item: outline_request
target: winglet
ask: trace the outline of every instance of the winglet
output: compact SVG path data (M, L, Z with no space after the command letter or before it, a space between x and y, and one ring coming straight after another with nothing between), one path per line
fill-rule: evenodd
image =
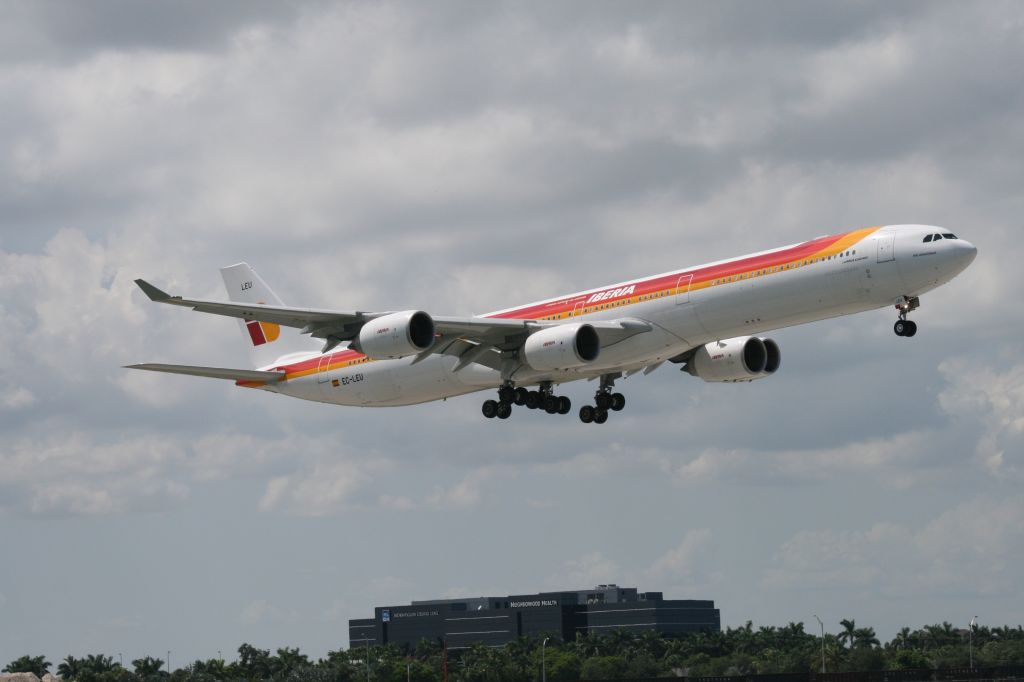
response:
M136 279L135 282L139 287L147 296L150 300L158 302L165 301L171 298L170 295L142 279Z

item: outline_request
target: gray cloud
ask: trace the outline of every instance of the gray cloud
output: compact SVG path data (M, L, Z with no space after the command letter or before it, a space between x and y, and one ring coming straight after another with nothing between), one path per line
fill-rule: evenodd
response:
M1011 307L1024 283L1018 234L1024 134L1019 118L1022 11L1016 3L854 3L840 7L803 3L481 5L477 3L131 5L111 1L82 7L43 3L13 5L0 31L0 388L0 542L38 556L74 556L39 567L0 566L4 596L0 659L45 649L51 658L121 647L135 656L169 647L187 657L231 650L244 639L262 647L297 644L317 655L345 643L344 621L374 606L486 586L491 592L573 587L580 581L632 581L682 597L716 597L726 623L804 621L818 608L873 624L884 635L913 619L951 620L980 601L994 622L1019 618L1022 597L1007 580L1020 501L1020 320ZM978 262L952 284L926 297L913 343L893 338L889 310L777 332L785 358L779 376L747 386L709 386L669 368L622 382L630 407L599 430L527 413L499 425L479 419L478 395L399 410L359 410L296 402L215 382L125 373L120 365L146 360L235 366L247 362L234 322L151 305L131 282L142 275L175 292L220 298L219 265L249 259L289 303L345 308L421 307L440 313L472 313L861 226L905 221L945 224L980 246ZM870 571L882 559L926 576L905 599L891 598L906 585ZM999 589L983 594L963 587L977 568ZM576 402L590 397L590 384L565 387ZM814 607L793 586L814 582Z

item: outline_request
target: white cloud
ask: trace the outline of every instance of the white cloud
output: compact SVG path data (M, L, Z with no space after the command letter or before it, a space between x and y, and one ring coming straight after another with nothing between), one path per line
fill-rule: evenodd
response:
M34 394L26 388L19 386L12 386L10 387L0 387L0 408L11 410L15 410L31 406L36 402L36 398Z
M697 485L713 480L729 480L768 483L819 481L855 474L868 475L887 487L906 488L924 483L932 473L928 469L943 465L937 446L944 441L941 432L909 431L885 438L874 437L864 441L847 443L831 448L770 452L747 450L705 450L694 459L680 464L674 471L676 479L682 485Z
M763 576L763 585L773 589L798 590L832 588L857 588L889 596L923 595L936 597L953 592L981 596L1012 595L1017 588L1016 568L1024 558L1024 497L998 499L979 497L946 511L917 528L894 522L878 522L866 530L806 530L798 532L780 547Z
M0 502L0 510L48 516L101 515L174 506L189 496L189 487L174 478L174 470L186 459L186 451L178 442L146 437L109 442L99 441L83 433L56 434L46 438L22 439L6 444L0 452L0 489L7 493Z
M708 529L693 529L687 531L680 544L655 560L647 572L652 580L661 581L667 579L678 580L691 578L697 565L706 554L707 546L711 539L713 533Z
M432 495L427 499L427 503L434 508L445 509L467 509L477 507L480 503L483 496L485 483L496 477L507 476L510 472L506 467L482 467L469 472L457 483L447 488L437 487Z
M598 550L564 562L558 571L548 577L546 582L553 589L578 589L586 587L620 582L622 574L622 569L615 561L605 556Z
M335 514L344 510L369 488L375 476L391 469L390 461L383 459L356 459L338 457L332 461L319 461L309 469L285 476L274 477L268 481L265 494L258 505L262 511L281 511L300 516L323 516Z
M300 618L297 610L293 608L282 608L264 599L256 599L248 604L238 616L238 620L242 625L253 626L267 623L288 624L294 624Z
M994 476L1019 478L1024 472L1024 364L1016 363L996 369L979 359L955 358L943 362L938 368L949 384L939 395L939 403L944 411L958 421L975 420L981 426L976 453L986 469Z

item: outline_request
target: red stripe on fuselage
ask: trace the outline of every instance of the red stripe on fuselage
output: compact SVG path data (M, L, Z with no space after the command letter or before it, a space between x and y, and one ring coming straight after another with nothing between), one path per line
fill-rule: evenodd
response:
M782 265L811 256L834 244L849 233L819 238L787 249L766 254L744 258L698 269L681 271L626 285L621 284L605 287L606 291L629 286L635 287L632 292L588 304L589 297L602 290L596 290L580 294L573 294L558 300L516 309L486 316L491 318L508 319L534 319L571 312L582 302L587 308L629 298L644 296L673 289L678 286L680 278L692 276L691 287L700 283Z

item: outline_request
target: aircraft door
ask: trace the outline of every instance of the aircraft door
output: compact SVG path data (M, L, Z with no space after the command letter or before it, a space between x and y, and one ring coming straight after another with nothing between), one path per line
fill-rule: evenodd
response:
M573 310L571 314L572 317L580 317L583 313L583 309L585 304L584 300L579 300L575 305Z
M690 303L690 289L692 282L693 276L691 273L680 277L677 282L676 291L676 304L679 305Z
M877 245L877 263L889 262L895 260L894 242L896 234L894 233L883 233L876 239Z
M330 361L334 354L325 354L320 357L318 364L317 377L317 384L323 384L328 382L330 377L329 378Z

